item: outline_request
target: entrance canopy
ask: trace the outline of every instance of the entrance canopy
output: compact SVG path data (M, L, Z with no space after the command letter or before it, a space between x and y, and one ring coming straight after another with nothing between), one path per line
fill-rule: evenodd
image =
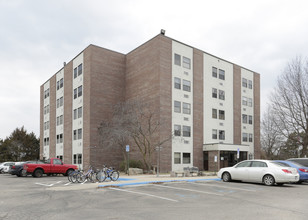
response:
M204 144L203 147L203 151L237 151L239 149L240 152L246 151L247 153L249 150L249 146L247 145L240 145L232 144L218 143L214 143L212 144Z

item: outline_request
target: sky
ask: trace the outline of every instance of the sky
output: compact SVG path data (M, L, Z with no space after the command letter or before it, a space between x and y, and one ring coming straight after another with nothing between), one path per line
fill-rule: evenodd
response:
M259 73L261 78L261 113L265 109L270 93L276 85L277 78L283 71L288 62L298 56L306 59L308 50L308 0L260 0L256 1L238 0L192 0L188 1L178 0L83 0L0 0L0 140L10 135L15 128L23 126L29 132L34 132L39 138L40 102L40 86L63 67L63 62L69 62L79 53L90 44L96 45L125 54L157 35L161 29L166 30L166 36Z

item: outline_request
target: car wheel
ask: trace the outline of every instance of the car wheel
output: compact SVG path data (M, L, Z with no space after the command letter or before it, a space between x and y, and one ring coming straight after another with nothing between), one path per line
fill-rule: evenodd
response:
M62 175L66 176L70 176L70 174L71 174L75 171L71 169L70 169L64 174Z
M22 169L20 173L21 177L26 177L27 175L27 171Z
M222 175L222 178L224 182L228 182L231 181L231 177L230 173L226 172L225 171Z
M273 176L268 174L269 175L265 175L263 178L263 183L268 186L270 186L274 185L275 181L274 177Z
M34 175L34 177L38 177L36 178L42 177L43 173L44 172L40 169L36 169L38 170L35 170Z

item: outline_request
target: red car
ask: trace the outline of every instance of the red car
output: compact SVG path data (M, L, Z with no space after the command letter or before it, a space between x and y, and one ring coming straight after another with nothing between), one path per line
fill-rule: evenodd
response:
M48 159L46 163L42 164L24 164L24 166L23 168L27 174L32 174L33 177L42 177L43 174L62 174L66 176L68 175L75 170L76 170L79 168L75 165L67 164L63 164L63 163L60 159L56 158L50 158L52 159Z

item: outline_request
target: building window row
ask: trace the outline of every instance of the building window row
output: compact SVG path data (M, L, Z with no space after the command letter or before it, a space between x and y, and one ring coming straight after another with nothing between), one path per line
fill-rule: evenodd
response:
M253 124L253 116L244 114L242 114L242 123L247 124Z
M225 71L221 69L218 70L216 67L212 67L212 76L215 78L217 78L217 71L219 73L218 78L222 80L225 80Z
M58 116L56 120L57 123L55 124L58 126L63 124L63 115L59 116Z
M253 134L249 133L250 134L246 133L241 134L244 135L242 137L242 141L245 142L253 142Z
M57 82L57 90L61 89L62 87L63 89L63 78L62 78L58 81Z
M45 137L43 143L44 141L43 145L44 143L44 146L48 146L49 144L49 137L46 138Z
M82 129L77 129L73 131L73 140L78 140L82 139Z
M50 126L50 125L49 121L48 121L44 123L44 130L48 130Z
M80 107L75 109L74 110L74 120L82 117L82 107Z
M57 158L61 160L62 162L63 160L63 155L58 155Z
M245 78L242 78L242 87L243 87L247 88L252 89L252 80L249 80Z
M79 65L79 66L74 69L74 79L78 77L76 76L80 76L82 73L82 64Z
M183 62L182 66L185 68L190 69L191 69L191 59L184 56L182 58L181 55L175 53L174 56L174 64L180 66L181 66L181 57Z
M212 129L212 139L216 139L218 138L220 140L225 140L225 131L223 130Z
M183 128L183 132L182 134L181 125L176 125L175 123L174 128L174 135L176 136L180 136L182 135L184 137L191 137L191 127L189 126L184 126L183 124L182 128L183 126L182 130Z
M186 114L191 114L191 104L183 102L183 113ZM181 102L177 101L174 101L174 112L181 113Z
M181 152L174 152L174 164L181 164L181 160L182 158L183 164L190 164L191 162L191 153L183 153L181 158L181 153Z
M225 100L225 91L216 89L217 88L212 88L212 96L213 98L217 98L217 97L222 100Z
M76 164L82 164L82 154L74 154L73 157L73 163Z
M223 110L218 110L213 108L212 111L212 118L217 119L218 115L219 117L220 120L225 120L225 111Z
M252 98L248 98L243 96L242 99L242 105L252 107Z
M57 108L61 107L62 105L63 107L63 97L59 97L61 98L57 99L56 104Z
M44 107L44 115L49 113L50 111L50 106L48 105Z
M50 92L49 88L45 90L44 93L44 99L45 99L50 96Z
M191 82L187 80L184 80L183 78L183 90L186 91L190 92L191 90ZM181 79L176 77L174 79L174 88L179 89L181 89Z
M62 143L63 143L63 134L59 134L55 137L57 137L57 144Z
M82 86L77 87L79 88L74 89L74 99L78 98L76 97L81 97L82 95Z

